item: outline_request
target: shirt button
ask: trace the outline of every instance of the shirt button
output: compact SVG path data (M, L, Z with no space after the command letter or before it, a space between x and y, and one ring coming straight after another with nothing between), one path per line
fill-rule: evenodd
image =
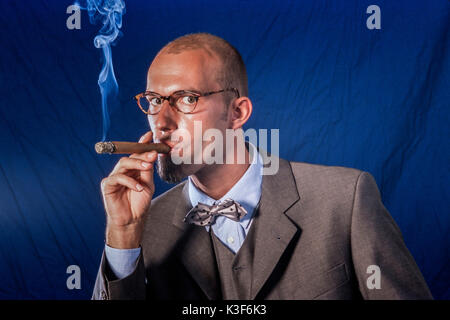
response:
M227 241L229 244L233 244L234 242L234 238L231 236L230 235L227 239Z

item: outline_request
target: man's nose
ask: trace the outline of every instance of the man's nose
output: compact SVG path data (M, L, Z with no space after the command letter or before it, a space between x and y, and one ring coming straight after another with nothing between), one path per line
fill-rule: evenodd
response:
M176 121L178 114L176 110L171 106L167 100L164 100L161 109L158 114L154 115L154 123L156 131L156 136L155 138L159 140L168 137L176 129L177 125Z

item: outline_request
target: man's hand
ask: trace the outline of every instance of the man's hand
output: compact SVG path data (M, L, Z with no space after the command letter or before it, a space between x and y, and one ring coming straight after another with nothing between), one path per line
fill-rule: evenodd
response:
M143 230L145 219L155 190L153 178L154 164L157 158L156 150L140 154L133 154L128 157L124 157L120 159L113 170L108 177L104 178L101 183L101 188L105 210L107 215L106 240L106 244L114 248L123 249L135 248L139 247ZM152 141L152 132L148 131L139 141L141 143L147 143Z

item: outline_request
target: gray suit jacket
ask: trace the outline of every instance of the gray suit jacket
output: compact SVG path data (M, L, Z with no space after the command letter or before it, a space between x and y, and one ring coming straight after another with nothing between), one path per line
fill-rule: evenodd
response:
M261 203L252 226L255 239L252 251L251 277L244 280L249 282L249 299L432 299L431 294L414 260L404 243L399 229L383 205L375 182L370 174L355 169L290 162L280 159L280 168L276 175L263 177ZM103 255L92 299L222 299L220 279L210 236L204 228L185 224L182 220L191 207L187 192L187 183L183 182L153 200L147 220L142 246L142 251L133 274L123 279L115 280ZM368 287L368 267L372 265L379 266L381 289Z

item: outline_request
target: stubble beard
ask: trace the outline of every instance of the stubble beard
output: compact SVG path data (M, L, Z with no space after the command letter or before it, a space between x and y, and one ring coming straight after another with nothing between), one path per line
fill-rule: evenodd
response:
M188 164L184 163L178 164L173 163L170 156L163 156L159 155L156 164L157 168L157 172L160 178L167 183L176 184L182 181L189 176L196 174L202 170L206 165L202 164Z
M157 172L160 178L164 181L168 183L175 184L180 182L188 176L184 172L183 168L183 164L176 165L172 161L170 156L158 156L157 165Z

